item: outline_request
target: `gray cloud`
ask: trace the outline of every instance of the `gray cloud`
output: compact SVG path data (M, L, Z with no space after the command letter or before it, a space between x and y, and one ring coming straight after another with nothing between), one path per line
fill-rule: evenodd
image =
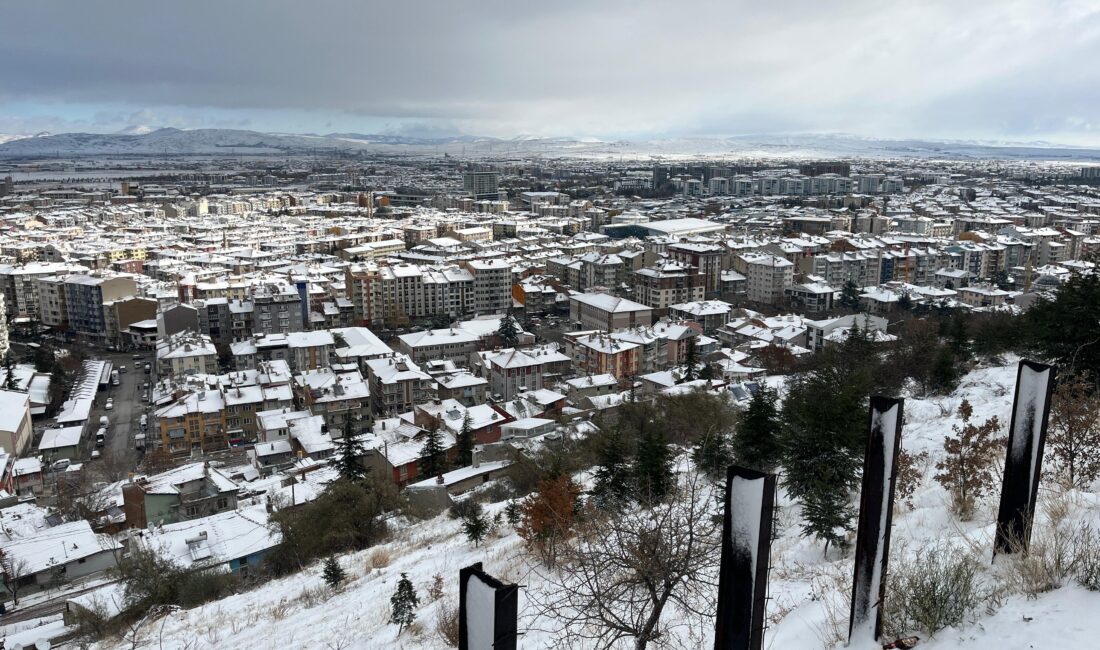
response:
M770 131L842 131L869 134L1100 140L1100 1L979 0L896 3L860 0L834 4L799 0L774 2L629 1L528 3L498 0L476 2L276 0L78 3L38 0L6 7L0 30L0 106L35 104L124 105L185 127L204 122L204 110L231 122L249 119L258 129L302 119L302 131L364 121L423 132L458 130L490 134L724 134Z

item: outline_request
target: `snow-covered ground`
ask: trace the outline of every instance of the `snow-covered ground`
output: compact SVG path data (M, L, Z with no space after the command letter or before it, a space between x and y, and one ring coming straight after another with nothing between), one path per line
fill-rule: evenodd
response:
M148 629L153 648L356 648L446 648L434 633L435 614L443 601L456 601L458 570L480 560L487 572L503 580L539 589L517 536L505 523L502 533L475 549L462 535L459 522L441 517L403 527L388 544L340 558L351 579L341 591L324 599L311 596L323 587L320 563L301 573L193 610L179 611ZM987 559L991 554L996 495L983 501L973 522L960 523L950 515L947 493L930 478L944 437L959 420L954 413L964 396L972 402L976 422L996 414L1008 428L1016 365L977 370L966 377L960 389L951 397L905 401L904 447L912 452L927 451L934 457L910 510L900 506L894 520L891 560L897 561L918 546L936 542L977 549ZM847 627L847 608L842 592L849 588L852 565L851 553L832 552L826 557L820 542L800 537L797 509L781 495L780 533L773 548L767 648L826 648L831 626ZM942 631L935 639L922 640L920 647L930 650L1094 648L1100 631L1100 593L1089 592L1072 584L1030 600L1020 595L1009 596L997 612L963 628ZM422 633L397 635L397 627L389 623L390 599L401 573L408 573L423 603L416 613ZM524 591L520 595L521 648L560 648L540 623ZM1100 497L1094 492L1071 495L1072 518L1100 522ZM428 602L427 593L435 574L444 576L447 591L442 601ZM664 647L679 648L698 647L698 642L672 638ZM371 560L387 552L392 558L386 567L369 568ZM490 514L502 509L503 503L487 507ZM123 644L104 642L99 647L119 647Z

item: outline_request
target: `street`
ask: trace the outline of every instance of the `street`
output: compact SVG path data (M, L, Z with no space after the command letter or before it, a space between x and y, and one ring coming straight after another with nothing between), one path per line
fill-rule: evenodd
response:
M101 462L115 468L129 470L135 469L141 455L135 450L134 435L141 433L140 418L149 404L142 401L143 383L151 381L151 375L144 374L143 367L146 362L151 362L152 352L145 352L141 361L133 359L133 353L103 353L98 354L97 358L110 360L115 370L125 365L127 372L119 372L120 385L110 386L98 396L90 417L91 423L89 435L90 449L94 449L94 436L100 417L106 414L110 423L105 445L101 450L101 458L93 463ZM108 398L113 398L113 408L108 412L104 407ZM152 418L150 414L150 427Z

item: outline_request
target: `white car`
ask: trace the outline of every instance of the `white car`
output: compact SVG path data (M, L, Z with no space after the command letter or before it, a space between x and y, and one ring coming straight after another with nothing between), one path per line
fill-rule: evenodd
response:
M104 410L112 410L113 408L113 401L112 399L108 399L105 404L104 408L106 409Z

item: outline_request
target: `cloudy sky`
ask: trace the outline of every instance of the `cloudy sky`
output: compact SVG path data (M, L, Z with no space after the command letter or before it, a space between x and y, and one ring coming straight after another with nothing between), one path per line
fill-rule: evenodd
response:
M626 137L706 136L757 133L840 132L871 136L1008 140L1100 145L1100 0L809 1L508 0L311 0L63 1L6 2L0 17L0 134L75 131L111 132L134 126L218 127L287 132L329 132Z

